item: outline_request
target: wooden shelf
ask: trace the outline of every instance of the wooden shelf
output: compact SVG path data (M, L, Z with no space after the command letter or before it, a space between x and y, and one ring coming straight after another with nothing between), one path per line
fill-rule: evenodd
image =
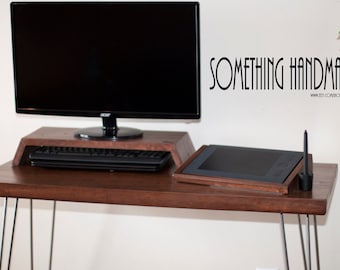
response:
M146 150L162 150L171 152L172 158L174 163L178 167L192 155L196 151L187 132L157 131L143 131L143 137L136 139L116 141L85 140L74 137L76 129L72 128L43 127L22 138L17 149L13 162L13 166L24 165L28 163L28 154L33 149L40 146L58 146L81 147L106 148L121 149Z

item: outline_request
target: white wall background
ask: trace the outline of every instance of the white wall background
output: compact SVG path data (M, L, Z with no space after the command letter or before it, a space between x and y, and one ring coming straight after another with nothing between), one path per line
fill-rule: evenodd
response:
M340 40L336 40L340 26L340 0L201 0L202 109L202 120L198 123L182 123L174 121L120 121L120 123L135 125L143 129L184 130L189 132L196 148L209 143L293 150L301 150L303 130L309 129L309 148L316 162L340 163L340 98L312 98L309 91L234 91L208 90L212 83L209 62L212 57L286 57L336 57L340 55ZM117 269L121 270L214 269L253 270L257 267L284 269L279 221L279 215L264 213L248 213L103 205L72 203L57 204L56 228L53 269L73 269L92 270ZM0 162L3 163L13 158L19 139L41 126L60 126L81 127L97 125L100 119L70 118L16 115L14 105L9 1L1 0L0 8ZM337 184L328 216L319 218L319 237L322 269L340 269L340 244L339 188ZM35 229L35 269L47 269L52 205L50 202L36 201L34 215ZM12 269L29 269L29 232L28 201L21 199L12 265ZM291 269L303 269L295 216L287 216L287 228Z

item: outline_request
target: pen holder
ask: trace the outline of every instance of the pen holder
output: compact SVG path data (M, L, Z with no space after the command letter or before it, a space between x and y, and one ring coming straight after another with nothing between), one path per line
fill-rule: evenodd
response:
M307 191L308 191L312 190L313 182L313 174L311 173L307 173L301 172L299 175L299 186L300 190Z

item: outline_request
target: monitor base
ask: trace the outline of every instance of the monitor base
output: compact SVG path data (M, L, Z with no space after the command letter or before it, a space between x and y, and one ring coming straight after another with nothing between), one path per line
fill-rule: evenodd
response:
M121 127L116 129L111 129L100 127L89 127L91 128L86 128L77 130L75 133L75 137L82 139L95 140L113 140L111 141L123 140L134 139L139 138L143 136L143 132L141 130L134 128L125 127Z
M83 139L92 140L109 140L114 141L123 140L134 139L142 137L143 133L141 130L135 128L125 127L118 127L116 117L109 113L101 113L100 115L102 119L102 127L92 127L81 129L76 131L75 137Z

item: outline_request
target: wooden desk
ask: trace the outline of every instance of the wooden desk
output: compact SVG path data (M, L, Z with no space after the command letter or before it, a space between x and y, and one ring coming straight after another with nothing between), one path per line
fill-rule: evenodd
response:
M177 182L172 175L176 169L194 153L194 148L187 132L145 131L143 138L123 141L99 141L81 140L74 137L76 129L66 128L43 127L22 138L19 145L13 161L0 167L0 196L9 197L97 203L154 206L184 208L270 212L322 215L326 214L332 196L337 170L337 164L314 164L314 186L311 192L303 192L293 186L287 195L275 194L213 187ZM174 162L160 172L151 173L114 172L48 169L26 166L28 162L28 154L31 150L42 145L88 147L144 149L165 150L171 152Z
M0 197L9 197L65 201L133 205L202 209L249 211L325 215L331 201L337 170L337 164L314 164L314 183L313 190L309 192L304 192L295 188L287 195L281 195L269 193L241 191L236 190L210 187L192 184L178 183L172 177L175 167L170 166L157 173L106 172L94 171L48 169L26 166L12 166L11 161L0 167Z
M149 148L170 151L174 159L161 172L153 173L119 172L50 169L30 167L25 160L28 149L43 145L70 146L86 146L93 143L88 141L82 141L74 139L72 129L57 129L43 128L23 138L13 161L0 166L0 196L5 198L3 225L6 222L7 198L12 197L17 199L22 198L46 200L129 205L198 209L248 211L280 213L284 244L285 248L286 269L289 269L283 217L284 213L306 214L315 216L314 225L316 225L316 215L325 215L330 205L337 175L337 164L313 164L314 181L312 191L304 192L293 186L286 195L276 193L260 192L221 188L177 182L173 176L175 169L193 153L193 147L187 133L168 133L166 141L161 133L146 133L145 138L128 143L122 142L102 142L101 146L135 147L139 149ZM50 263L51 269L55 205L54 203ZM0 255L0 265L2 262L3 242L5 225L3 226ZM15 223L14 218L10 248L10 254L13 241ZM31 262L33 262L33 250L31 249ZM308 255L309 265L311 256L309 251ZM307 241L310 250L309 235Z
M282 195L267 193L231 190L176 182L172 176L175 168L173 163L159 173L101 172L95 171L68 170L48 169L25 166L12 166L12 161L0 166L0 197L5 197L3 224L6 224L7 198L12 197L16 198L15 214L17 210L18 198L54 200L49 269L52 269L53 240L54 234L55 201L89 202L96 203L153 206L198 209L227 210L270 212L281 213L282 238L284 246L284 254L286 270L290 270L284 224L283 213L289 213L306 214L307 236L306 242L307 254L304 258L305 263L311 270L311 260L309 228L309 214L314 215L315 236L317 240L317 232L316 215L325 215L330 204L337 173L337 164L314 164L314 183L313 190L309 192L303 192L296 188L287 195ZM15 217L12 226L12 231L9 254L11 255L15 229ZM32 219L31 222L31 269L33 270L33 250ZM0 264L2 264L2 258L5 226L3 225L2 231ZM320 266L318 247L318 242L316 240L317 262ZM31 201L31 220L32 218L32 199ZM11 256L9 256L8 265L10 265ZM299 224L301 229L300 215Z

